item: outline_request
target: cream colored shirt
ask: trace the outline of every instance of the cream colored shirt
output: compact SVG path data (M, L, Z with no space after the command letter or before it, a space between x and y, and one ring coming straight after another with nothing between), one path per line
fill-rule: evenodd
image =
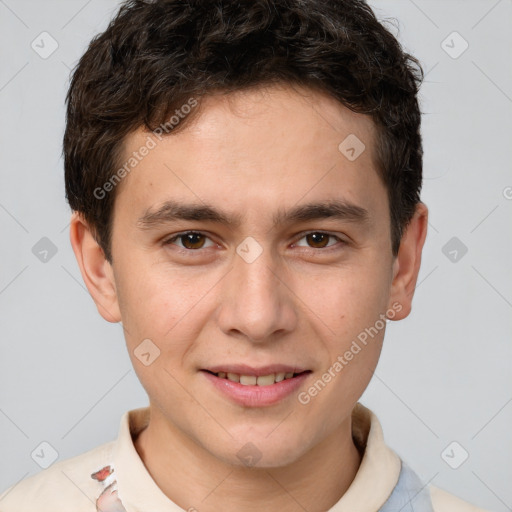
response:
M0 512L55 512L62 511L85 512L184 512L163 493L150 476L135 448L133 440L149 421L149 407L125 412L122 418L118 438L75 457L55 463L47 469L12 486L0 495ZM354 442L364 454L358 471L348 490L328 512L390 512L400 510L404 512L487 512L435 487L423 485L412 471L384 441L381 425L373 412L358 402L352 413L352 427ZM195 508L191 506L187 511L194 512ZM410 487L414 481L417 488Z

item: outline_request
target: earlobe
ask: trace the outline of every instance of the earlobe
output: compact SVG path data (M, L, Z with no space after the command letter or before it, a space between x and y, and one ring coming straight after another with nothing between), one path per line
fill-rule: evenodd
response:
M400 320L408 316L411 310L413 297L420 268L422 251L426 237L428 221L428 210L425 204L420 202L417 206L414 214L403 234L398 254L394 261L393 274L389 304L400 303L402 307L399 313L395 314L394 320Z
M114 323L119 322L121 318L113 272L110 264L106 259L103 251L94 237L88 224L82 216L77 212L73 212L70 224L70 241L82 275L85 284L95 303L99 313L106 321Z

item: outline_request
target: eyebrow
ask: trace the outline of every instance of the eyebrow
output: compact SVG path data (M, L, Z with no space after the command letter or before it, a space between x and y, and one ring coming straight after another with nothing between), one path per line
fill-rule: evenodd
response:
M174 200L168 200L155 210L150 208L136 221L141 230L149 230L168 223L181 220L190 221L207 221L225 225L231 228L237 228L242 224L243 216L239 214L229 214L207 204L185 203ZM368 210L355 204L342 200L327 200L327 201L311 203L297 206L289 210L279 209L273 217L273 226L331 218L340 220L365 224L369 223L370 217Z

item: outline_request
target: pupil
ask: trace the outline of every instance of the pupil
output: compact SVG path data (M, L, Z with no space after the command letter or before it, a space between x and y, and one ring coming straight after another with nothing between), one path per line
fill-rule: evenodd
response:
M204 240L201 240L202 236L204 236L198 233L188 233L188 234L182 236L182 241L185 246L185 247L192 248L200 248L203 244ZM188 247L187 243L188 244L190 244L195 247ZM198 243L197 238L201 239ZM196 247L197 244L199 244L199 247Z
M328 239L328 235L321 233L312 233L308 235L307 236L307 237L311 237L313 245L314 244L320 244L320 247L325 247L327 244ZM323 242L318 240L319 238L323 240ZM309 244L309 239L308 242Z

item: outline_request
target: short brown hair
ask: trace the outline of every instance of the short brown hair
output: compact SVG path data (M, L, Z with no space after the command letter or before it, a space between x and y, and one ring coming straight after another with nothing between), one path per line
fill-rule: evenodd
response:
M99 199L94 191L109 181L121 163L120 156L125 137L140 127L153 131L191 97L200 98L214 91L230 92L260 85L285 82L321 89L355 112L370 115L377 128L376 152L379 173L387 189L390 207L392 247L393 255L397 255L403 231L412 217L420 196L422 180L422 142L420 132L421 115L416 95L424 75L418 60L404 52L398 41L380 22L364 0L224 0L213 2L202 0L126 0L105 31L94 38L74 70L67 96L66 127L63 142L66 196L72 209L81 213L91 227L108 261L112 263L111 244L111 229L115 190ZM170 133L185 125L186 117Z

